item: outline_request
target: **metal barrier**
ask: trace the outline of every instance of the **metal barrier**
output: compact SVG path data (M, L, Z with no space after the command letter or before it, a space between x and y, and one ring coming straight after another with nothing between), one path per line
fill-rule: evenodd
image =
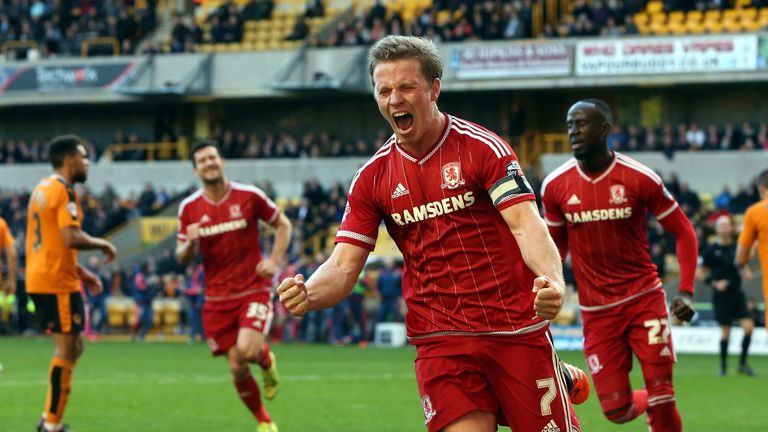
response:
M172 159L185 160L189 158L189 146L186 138L182 138L174 143L169 142L161 143L137 143L115 144L110 145L105 151L102 157L112 161L115 155L127 151L146 151L148 161L161 160L170 160ZM176 152L175 158L174 151Z
M7 55L10 50L15 50L20 48L35 49L39 51L39 44L34 41L6 41L2 46L1 50L2 52L2 56L7 59Z
M90 37L83 40L81 44L81 57L88 57L88 53L91 46L102 46L109 45L112 49L112 55L116 56L120 55L120 44L118 40L114 37Z
M526 132L517 139L517 151L520 161L525 165L530 164L534 166L538 173L540 169L540 163L541 155L547 153L566 153L570 151L570 146L567 134L559 133Z

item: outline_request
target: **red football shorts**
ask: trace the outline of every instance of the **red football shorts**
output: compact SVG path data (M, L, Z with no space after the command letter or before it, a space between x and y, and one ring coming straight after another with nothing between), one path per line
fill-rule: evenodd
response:
M559 363L548 332L539 331L528 335L501 337L470 337L460 336L446 337L438 341L417 346L416 375L428 432L437 432L468 413L478 410L496 414L498 424L509 426L515 431L559 430L563 432L579 431L578 421L570 403L563 379L559 371Z
M641 364L659 364L674 363L676 358L670 333L670 324L665 293L661 288L620 304L604 309L589 311L582 311L585 341L585 356L597 393L604 394L612 385L613 377L617 376L622 378L622 382L632 369L632 352L637 356Z
M206 301L203 308L203 327L208 344L214 356L223 354L236 344L238 333L241 328L251 328L263 334L268 334L274 315L271 292L261 292L232 300L218 301Z

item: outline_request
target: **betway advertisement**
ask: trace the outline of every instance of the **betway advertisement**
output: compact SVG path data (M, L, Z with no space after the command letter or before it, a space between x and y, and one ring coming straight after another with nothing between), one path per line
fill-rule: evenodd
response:
M123 80L135 66L133 62L125 61L121 62L100 64L53 65L42 65L15 67L7 67L0 69L0 92L27 91L35 91L54 92L90 89L103 89L113 87Z
M691 37L619 39L604 41L599 39L577 42L576 47L575 72L577 76L670 74L682 73L752 71L757 69L758 55L758 35L741 35L689 36Z

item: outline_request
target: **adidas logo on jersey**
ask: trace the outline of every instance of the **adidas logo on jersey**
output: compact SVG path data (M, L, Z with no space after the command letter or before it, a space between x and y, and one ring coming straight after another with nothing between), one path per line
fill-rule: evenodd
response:
M541 432L561 432L561 430L557 425L554 420L550 420L548 424L543 428Z
M206 223L210 221L210 217L206 214L204 214L201 218L199 222L200 223Z
M668 346L666 346L661 350L660 355L661 356L670 356L672 355L671 351Z
M401 184L403 183L398 183L398 184L393 193L392 196L393 199L402 196L409 194L409 191Z
M581 204L581 202L579 198L574 194L569 198L569 199L567 202L568 205L576 205Z

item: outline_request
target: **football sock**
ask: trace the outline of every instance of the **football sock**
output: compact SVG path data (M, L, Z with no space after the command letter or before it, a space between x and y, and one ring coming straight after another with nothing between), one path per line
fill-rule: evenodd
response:
M268 423L272 420L263 405L260 396L260 390L253 376L249 373L246 378L246 379L240 382L234 381L235 386L240 397L243 402L257 419L260 422L264 422Z
M633 392L633 399L634 417L638 416L646 412L648 408L648 393L646 389L638 390Z
M720 359L721 369L725 369L726 368L727 360L727 352L729 341L728 339L721 339L720 342Z
M650 432L682 432L682 421L674 401L671 401L648 407L648 421Z
M268 343L264 342L261 350L257 358L257 362L260 367L264 370L268 369L272 366L272 362L270 354L270 349Z
M601 404L605 417L611 422L619 424L629 422L645 412L648 407L648 394L645 389L637 390L633 392L628 388L623 391L603 396L601 394Z
M648 424L651 432L682 432L682 421L676 406L671 372L670 374L657 376L645 379L648 392Z
M75 363L58 357L53 357L50 364L49 375L49 385L46 399L45 412L45 423L48 425L57 425L61 423L68 400L71 389L72 373Z
M751 334L745 334L742 340L741 346L740 363L742 366L746 364L747 355L748 351L751 341Z

